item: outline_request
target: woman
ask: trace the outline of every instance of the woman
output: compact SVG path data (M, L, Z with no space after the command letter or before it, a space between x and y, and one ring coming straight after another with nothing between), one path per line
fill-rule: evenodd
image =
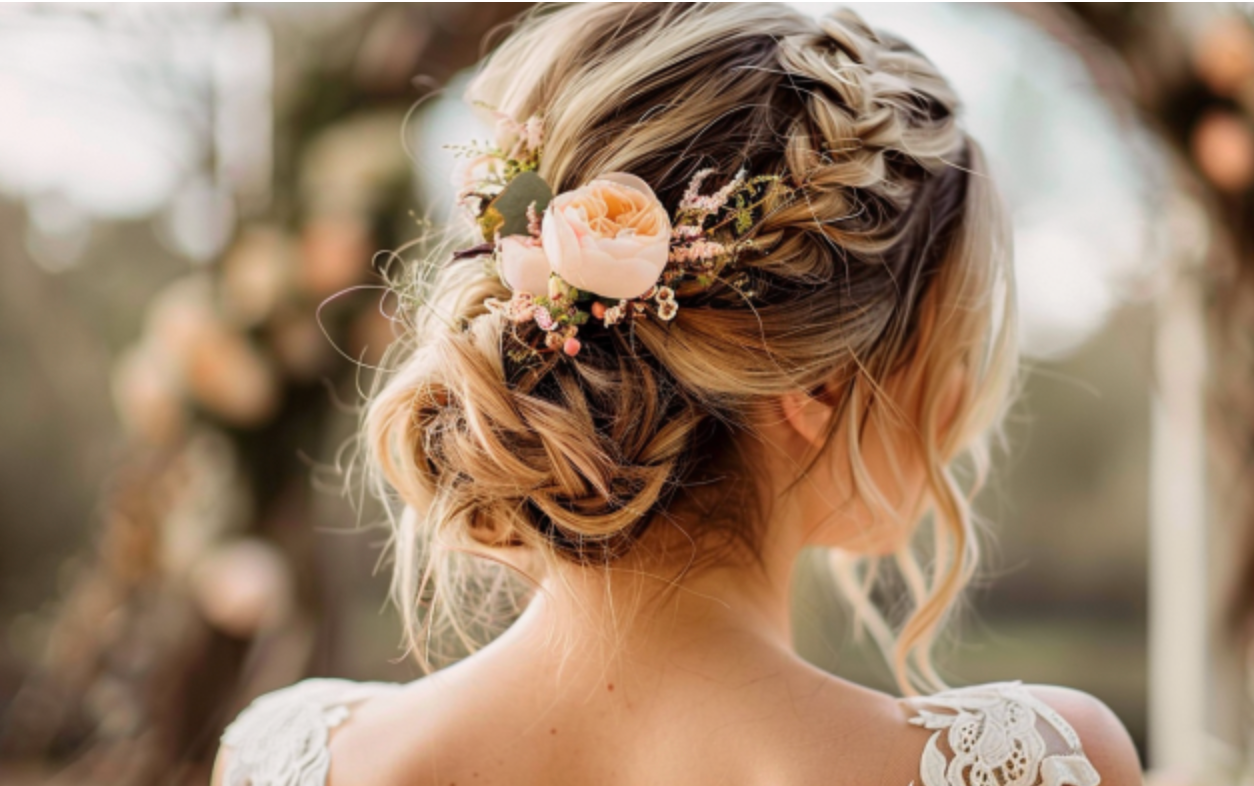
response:
M587 4L533 12L487 61L469 91L499 122L496 144L469 148L462 198L478 233L415 280L411 352L373 399L364 424L379 474L404 509L395 524L395 593L420 658L448 632L467 640L511 598L508 578L524 577L526 609L505 633L468 658L406 686L315 679L261 698L226 731L215 784L719 784L1131 784L1141 779L1129 736L1106 706L1081 692L1011 683L945 691L930 664L930 644L975 566L977 552L968 500L951 467L965 457L982 477L987 445L1012 391L1016 351L1008 231L979 149L956 122L957 99L933 66L913 49L843 11L815 20L779 4ZM905 699L874 692L813 668L792 651L788 599L794 564L804 547L828 549L837 579L889 656ZM870 566L891 555L912 612L891 628L869 603ZM911 551L925 539L927 570Z

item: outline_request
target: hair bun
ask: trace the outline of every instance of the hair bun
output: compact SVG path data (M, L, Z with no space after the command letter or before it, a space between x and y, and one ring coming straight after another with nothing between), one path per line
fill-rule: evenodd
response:
M507 360L502 354L503 316L488 313L472 320L466 331L448 331L420 350L410 378L387 389L377 401L371 419L380 428L371 440L392 446L387 455L405 457L404 461L386 464L388 479L414 506L440 505L439 525L455 538L460 531L482 545L524 544L549 546L581 560L600 559L626 546L621 536L646 516L660 500L699 416L680 397L663 389L648 364L581 359L579 364L560 363L522 380L507 380Z

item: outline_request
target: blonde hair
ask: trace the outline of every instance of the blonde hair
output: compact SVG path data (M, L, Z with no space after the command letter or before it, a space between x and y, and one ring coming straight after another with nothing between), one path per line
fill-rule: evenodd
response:
M382 491L393 490L404 510L394 521L394 590L413 650L425 654L437 630L450 628L470 647L517 596L513 575L493 560L490 546L529 545L542 566L566 559L592 567L613 565L660 516L698 513L702 523L691 532L709 562L758 549L763 523L751 514L753 462L744 454L753 413L782 393L807 390L837 407L832 429L847 428L849 456L857 494L882 509L882 498L859 455L868 422L896 418L882 389L898 373L924 395L917 448L925 459L933 513L927 570L909 548L896 556L913 608L895 633L869 600L874 563L835 552L838 580L888 656L903 692L940 686L929 655L938 629L971 576L979 553L969 501L988 469L988 446L1010 397L1016 366L1014 295L1006 224L979 148L956 123L957 98L929 61L898 39L871 29L844 10L816 19L775 4L579 4L531 12L483 65L467 96L517 118L544 117L545 137L540 174L560 193L604 171L639 175L672 207L694 171L777 173L802 190L803 198L766 216L758 237L766 252L743 262L754 296L726 286L683 308L669 325L641 319L627 331L589 332L578 359L556 358L538 372L523 373L503 351L504 317L483 307L486 297L509 297L496 275L477 260L452 260L441 245L415 274L407 357L375 394L364 423ZM956 415L941 429L940 388L954 367L966 371ZM966 454L977 471L964 492L952 466Z

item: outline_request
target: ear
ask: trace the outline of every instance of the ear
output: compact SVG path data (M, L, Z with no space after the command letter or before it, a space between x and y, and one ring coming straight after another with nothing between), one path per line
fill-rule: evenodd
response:
M810 446L818 446L827 436L829 426L834 413L832 407L805 391L795 391L781 396L779 402L784 421L794 433Z

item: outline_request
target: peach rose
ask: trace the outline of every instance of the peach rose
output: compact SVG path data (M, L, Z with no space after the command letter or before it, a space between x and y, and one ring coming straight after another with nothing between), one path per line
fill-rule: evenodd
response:
M501 278L510 289L516 292L525 292L535 296L547 295L550 272L550 264L544 250L533 242L529 242L521 237L511 235L499 239L497 247L501 274Z
M671 228L669 216L649 186L640 178L624 173L608 173L577 189L557 195L546 208L542 231L542 244L552 270L573 287L608 298L628 299L640 296L656 284L667 262Z

